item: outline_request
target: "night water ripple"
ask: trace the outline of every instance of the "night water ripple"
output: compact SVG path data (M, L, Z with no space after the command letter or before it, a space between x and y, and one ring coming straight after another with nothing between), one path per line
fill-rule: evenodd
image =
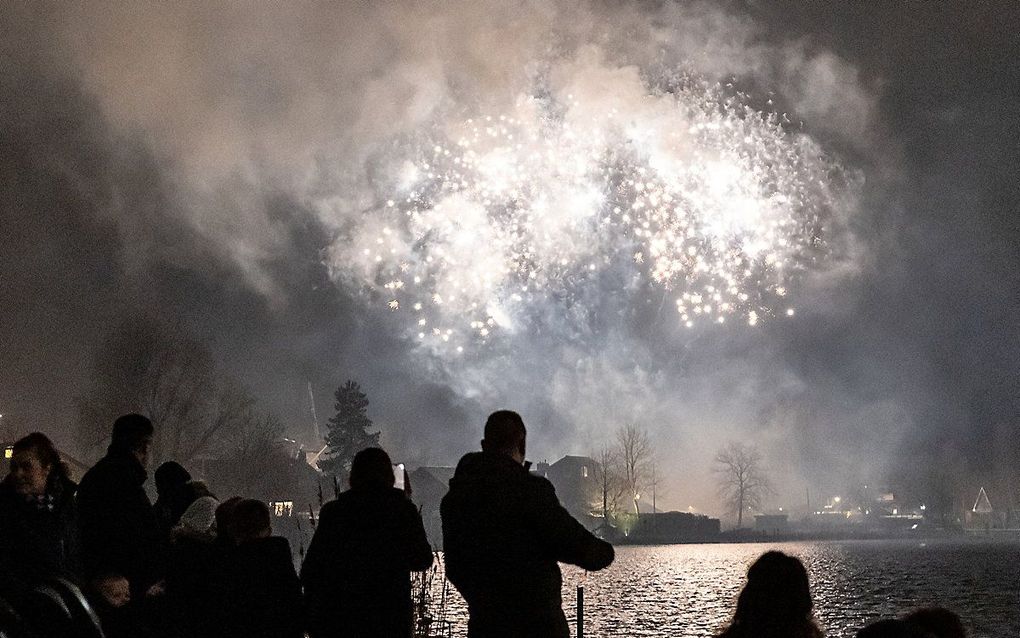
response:
M606 571L590 573L564 565L563 601L573 631L577 585L585 586L585 635L596 637L652 637L700 638L713 636L730 618L748 566L763 552L774 548L801 558L810 573L816 618L829 638L852 638L859 628L879 618L895 617L920 606L941 605L959 613L974 638L995 638L1020 635L1020 544L961 541L896 541L810 542L766 544L723 544L617 547L617 560ZM455 636L466 635L466 610L455 590L444 612Z

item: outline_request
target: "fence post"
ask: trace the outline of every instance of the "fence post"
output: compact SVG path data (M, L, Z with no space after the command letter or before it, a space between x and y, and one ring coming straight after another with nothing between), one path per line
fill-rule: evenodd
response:
M584 638L584 586L577 586L576 612L577 632L577 638Z

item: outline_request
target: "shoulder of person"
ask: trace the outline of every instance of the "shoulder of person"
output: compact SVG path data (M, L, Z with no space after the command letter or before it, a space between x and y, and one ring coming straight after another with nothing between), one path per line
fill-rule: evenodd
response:
M393 502L401 504L410 501L405 491L399 488L393 487L385 490L386 497Z
M475 465L479 463L483 460L484 456L482 452L476 451L464 454L458 462L454 472L454 477L463 472L468 471Z
M538 495L543 497L550 496L555 497L555 488L551 482L546 477L540 476L534 474L528 473L526 481L530 489Z
M246 561L256 559L261 561L266 559L277 560L284 556L289 561L291 553L289 543L286 538L279 536L271 536L265 538L255 539L243 542L237 548L236 554L242 561Z
M88 492L92 490L127 489L135 488L129 479L130 474L122 465L108 458L104 457L85 473L78 487L79 492Z
M61 486L58 497L58 508L63 512L72 511L76 509L76 497L78 485L66 477L61 480Z
M418 505L412 501L412 499L403 491L395 488L394 490L393 501L396 505L398 507L409 512L417 513L419 509Z
M353 500L353 496L350 489L339 494L336 498L325 503L320 510L320 514L333 515L350 507Z
M290 558L291 552L291 548L287 538L280 536L271 536L263 539L268 552L283 554Z

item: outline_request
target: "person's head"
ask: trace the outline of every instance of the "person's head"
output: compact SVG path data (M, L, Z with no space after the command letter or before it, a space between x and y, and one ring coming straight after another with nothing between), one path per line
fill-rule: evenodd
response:
M732 625L739 627L741 635L775 636L782 635L811 635L815 627L811 614L813 604L811 599L807 572L800 560L778 551L769 551L757 559L748 570L747 583L739 595Z
M186 500L189 504L200 498L207 497L211 497L215 498L215 496L204 481L200 480L189 480L182 488Z
M522 419L518 413L507 410L501 410L492 413L487 419L484 430L484 437L481 444L483 451L506 455L512 458L518 463L524 463L526 451L526 429Z
M219 504L215 497L209 495L196 498L187 508L174 528L177 535L210 540L214 534L216 521L215 514Z
M930 607L916 610L906 616L903 620L913 626L918 628L936 638L966 638L966 630L960 617L950 610L939 607Z
M149 451L154 431L153 425L147 417L137 414L127 414L118 418L114 424L109 450L113 452L133 454L143 467L147 467Z
M93 587L110 607L119 608L125 606L130 600L130 592L129 581L124 577L118 574L105 574L96 578L93 582Z
M157 495L162 498L166 498L182 494L184 486L191 480L191 475L185 468L175 461L167 461L159 466L154 473L154 479Z
M387 453L380 448L373 447L364 449L357 453L352 462L349 480L350 488L355 489L379 489L392 488L395 484L395 477L391 460Z
M928 633L902 620L882 620L874 623L870 624L857 632L856 638L930 638Z
M233 529L236 542L240 543L251 540L268 537L272 535L271 517L268 505L264 502L252 499L243 499L234 507L231 517L233 521Z
M220 503L215 512L216 530L217 538L234 543L238 542L235 527L234 513L238 504L242 502L242 498L238 496L234 496Z
M9 479L14 490L21 495L44 495L52 483L52 479L65 474L64 467L57 451L48 437L41 433L34 432L17 441L12 448Z

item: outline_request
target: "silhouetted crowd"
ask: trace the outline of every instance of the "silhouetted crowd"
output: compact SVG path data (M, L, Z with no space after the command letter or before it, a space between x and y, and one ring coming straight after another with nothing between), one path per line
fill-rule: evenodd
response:
M0 638L302 638L408 638L413 632L411 573L428 569L434 560L419 513L405 491L396 489L392 462L378 447L361 450L352 461L348 489L323 507L299 575L287 539L272 535L272 515L265 502L235 496L221 501L177 462L165 462L153 473L157 499L153 505L144 489L153 425L145 416L130 414L115 420L108 452L75 486L50 439L34 432L13 444L9 472L0 486ZM562 608L560 562L595 571L614 561L614 547L591 534L562 507L550 482L528 471L525 425L517 412L497 411L487 419L480 451L462 457L441 505L446 575L468 603L470 638L569 638L570 630ZM820 638L823 634L814 620L807 572L799 559L771 550L750 567L732 619L719 638ZM858 638L958 638L967 635L958 617L947 610L929 607L901 619L884 620L859 630Z

